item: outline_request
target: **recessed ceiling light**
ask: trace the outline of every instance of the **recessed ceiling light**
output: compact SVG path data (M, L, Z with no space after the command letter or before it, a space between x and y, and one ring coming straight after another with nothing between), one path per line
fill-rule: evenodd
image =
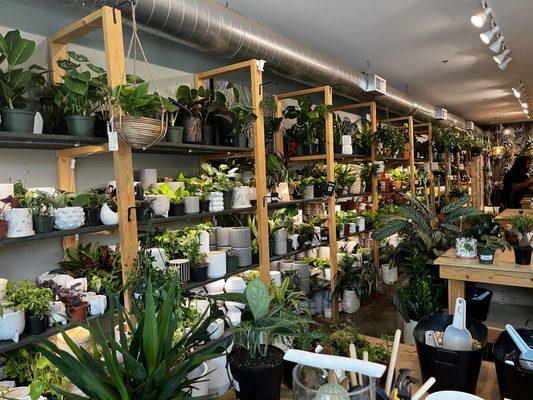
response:
M479 28L481 28L485 23L489 14L491 13L492 9L491 7L486 7L485 9L471 17L471 23L475 26Z
M489 46L489 49L494 52L496 53L500 52L500 51L502 48L504 37L503 35L499 35L497 40Z
M497 25L492 28L492 29L482 33L480 35L481 40L486 44L489 44L493 38L495 34L499 31L499 27Z

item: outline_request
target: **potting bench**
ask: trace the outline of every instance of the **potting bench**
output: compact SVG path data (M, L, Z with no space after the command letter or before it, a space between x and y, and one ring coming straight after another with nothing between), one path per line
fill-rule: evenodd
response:
M449 312L453 314L456 298L465 296L465 282L471 282L493 284L518 287L533 288L533 265L520 265L515 263L513 251L496 252L493 265L479 263L478 258L467 259L457 257L455 249L451 248L441 256L435 260L435 264L439 266L439 274L441 278L448 280L448 304ZM488 341L493 343L506 323L511 323L519 327L524 327L528 319L533 319L533 307L493 304L488 320L485 323L489 329Z
M497 223L503 226L510 222L511 218L517 215L518 215L522 210L525 215L528 215L533 216L533 209L512 209L508 208L510 209L506 209L496 216L493 220Z

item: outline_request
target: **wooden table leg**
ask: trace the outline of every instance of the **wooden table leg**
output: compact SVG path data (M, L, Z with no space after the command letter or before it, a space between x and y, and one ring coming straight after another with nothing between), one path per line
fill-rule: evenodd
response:
M449 314L454 314L455 303L457 298L460 297L464 298L465 294L465 285L464 281L459 280L455 280L449 279L448 282L448 304Z

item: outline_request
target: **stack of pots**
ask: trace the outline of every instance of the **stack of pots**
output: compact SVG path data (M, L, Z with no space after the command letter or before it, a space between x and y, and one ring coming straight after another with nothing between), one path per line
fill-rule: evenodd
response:
M293 269L298 272L300 279L300 290L306 293L310 293L310 272L309 263L305 261L294 261L293 265Z
M273 249L274 255L283 255L287 253L288 246L287 245L287 230L283 228L281 228L274 232L273 239L274 237L274 247Z
M182 283L190 281L190 261L187 259L175 259L169 261L169 268L173 269L177 271L180 277L180 280Z
M252 265L251 237L251 232L250 228L246 227L234 227L230 229L230 245L233 250L237 253L238 259L238 268L244 268L248 267Z
M224 209L224 197L222 192L211 192L209 195L209 212L216 212L223 211Z

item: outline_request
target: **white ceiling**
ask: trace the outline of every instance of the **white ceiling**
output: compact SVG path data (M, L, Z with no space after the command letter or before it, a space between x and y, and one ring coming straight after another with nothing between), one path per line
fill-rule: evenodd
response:
M395 88L408 91L413 96L437 106L445 107L451 112L480 124L521 121L526 120L518 102L510 89L522 78L533 96L533 53L531 43L533 35L533 0L489 0L513 59L505 71L501 71L492 59L492 53L480 39L478 34L489 27L488 21L483 29L477 29L470 22L470 15L480 10L480 0L267 0L227 0L230 8L256 20L283 34L326 54L342 60L363 71L367 70L382 76Z

